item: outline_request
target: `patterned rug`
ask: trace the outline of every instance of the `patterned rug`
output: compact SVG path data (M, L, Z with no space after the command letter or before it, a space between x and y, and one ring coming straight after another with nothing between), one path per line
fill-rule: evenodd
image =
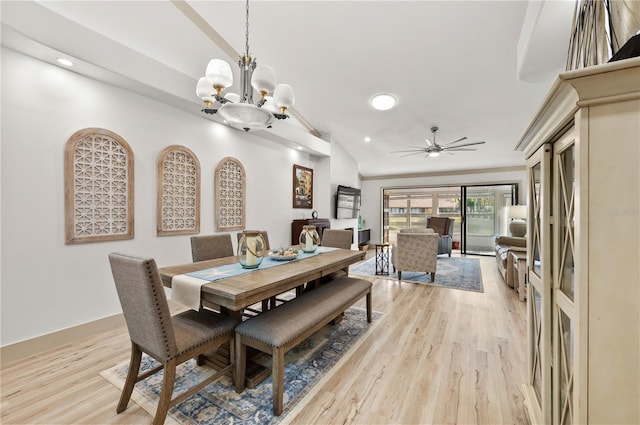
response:
M379 321L381 313L373 312L373 323L367 323L365 310L353 307L347 310L343 320L337 325L328 325L285 354L284 410L282 416L274 417L272 410L272 384L271 376L253 389L247 389L241 394L236 393L230 378L223 377L171 409L165 423L197 425L202 424L233 424L238 425L279 424L286 416L306 395L313 396L310 392L319 381L328 377L338 363L347 359L362 337L371 332ZM163 371L158 373L136 384L132 399L154 416L162 383ZM174 396L182 392L186 386L211 374L209 367L198 367L192 359L178 367ZM100 373L106 379L121 390L124 384L128 367L128 361ZM142 360L142 370L147 370L158 364L155 360L145 355ZM265 355L255 360L266 367L271 368L270 356Z
M402 282L407 281L450 288L480 292L484 292L483 287L479 260L475 258L451 257L439 256L437 262L437 266L435 282L431 282L431 275L423 272L402 272ZM349 270L350 274L358 275L375 276L375 256L365 261L351 266ZM393 272L390 258L389 263L390 268L388 277L383 275L378 277L398 280L397 272Z

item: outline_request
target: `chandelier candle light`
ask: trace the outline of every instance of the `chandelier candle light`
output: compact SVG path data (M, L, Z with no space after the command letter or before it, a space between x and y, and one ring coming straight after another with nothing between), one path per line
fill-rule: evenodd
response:
M275 71L271 67L257 64L255 59L249 54L249 1L246 0L246 20L245 51L238 63L241 73L241 94L231 93L223 94L225 89L233 85L233 77L230 65L226 61L219 59L213 59L208 63L205 76L199 79L196 89L197 96L203 100L205 107L202 111L208 114L218 114L224 121L232 126L247 131L257 129L270 128L275 119L288 119L286 112L289 107L293 106L295 98L292 86L285 84L276 85ZM260 94L260 100L255 104L253 100L254 89Z

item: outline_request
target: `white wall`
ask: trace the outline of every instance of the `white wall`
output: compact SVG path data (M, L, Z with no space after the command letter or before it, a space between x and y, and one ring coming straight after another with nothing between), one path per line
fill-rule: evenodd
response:
M354 234L353 247L357 247L357 239L358 219L335 219L335 196L338 185L348 186L358 188L360 187L357 163L342 147L338 142L332 144L332 156L330 164L331 188L331 228L354 228Z
M156 237L156 157L167 145L180 144L190 148L199 158L201 165L201 234L214 233L213 176L216 165L223 157L232 156L241 161L247 173L247 229L267 229L272 246L289 245L292 218L311 217L311 210L292 209L292 164L314 168L314 207L322 217L331 217L330 159L317 157L287 148L279 144L214 123L194 113L190 113L36 60L3 47L2 51L1 148L1 294L1 342L2 346L109 316L121 312L108 264L107 253L117 251L154 257L161 266L191 261L189 235ZM135 238L131 240L73 245L64 245L64 150L67 140L75 131L88 127L102 127L117 133L127 141L135 154Z
M478 184L507 183L519 183L519 202L523 203L527 200L526 187L526 171L520 171L484 172L444 175L387 179L365 180L361 181L362 197L361 215L366 222L366 227L371 228L371 243L381 243L382 218L381 214L382 206L382 189L396 187L431 186Z

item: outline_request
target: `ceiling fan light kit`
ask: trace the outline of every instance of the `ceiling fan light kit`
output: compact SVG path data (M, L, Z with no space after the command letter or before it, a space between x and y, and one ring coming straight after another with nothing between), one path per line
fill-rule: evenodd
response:
M246 131L258 129L270 128L275 119L288 119L287 110L295 104L295 97L293 89L290 85L284 84L276 85L275 70L269 66L257 65L256 61L249 53L249 1L246 0L246 15L245 52L238 62L241 80L240 84L241 94L231 93L224 94L224 90L230 87L233 83L233 77L230 65L226 61L219 59L210 60L206 69L205 76L200 78L196 86L196 95L202 99L205 106L202 112L209 114L218 114L224 121L232 126ZM261 97L256 103L253 99L254 89Z
M475 148L471 149L467 147L486 143L483 141L459 144L463 141L467 139L467 137L462 137L442 145L438 144L436 141L436 134L439 129L436 125L430 128L433 135L433 142L425 138L426 146L427 147L411 146L413 149L397 151L393 151L390 153L404 153L403 157L416 155L419 154L425 154L425 157L438 157L442 153L452 154L452 152L469 151L475 151Z

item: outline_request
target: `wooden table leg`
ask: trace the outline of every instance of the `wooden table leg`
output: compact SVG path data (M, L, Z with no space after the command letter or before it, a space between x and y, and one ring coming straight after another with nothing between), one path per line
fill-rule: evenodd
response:
M264 354L247 346L247 353L246 358L247 360L245 378L245 386L250 389L254 388L271 374L271 369L263 366L255 361L256 357ZM204 363L216 369L223 367L228 365L230 360L229 343L221 345L214 353L208 353L204 359ZM233 318L238 321L242 321L242 311L233 311L221 306L220 313ZM231 377L233 380L233 375L234 371L232 371Z

